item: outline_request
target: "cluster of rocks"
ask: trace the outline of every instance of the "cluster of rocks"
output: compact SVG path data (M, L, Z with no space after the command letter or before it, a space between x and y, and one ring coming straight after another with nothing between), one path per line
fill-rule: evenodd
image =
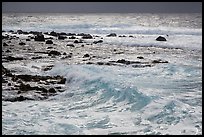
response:
M91 64L102 65L106 65L110 66L112 65L117 66L115 65L120 66L121 64L124 65L128 65L126 66L130 65L135 68L151 67L155 65L157 63L168 63L168 61L160 60L162 59L155 60L148 62L135 61L131 61L123 59L120 59L116 61L100 62L95 62L97 63L92 62L88 62L85 64ZM143 57L138 57L141 59L143 59Z
M9 31L9 33L16 34L22 34L26 35L30 34L26 40L20 41L23 40L14 35L10 35L8 34L2 35L2 53L5 53L2 56L2 62L6 63L12 61L16 62L14 61L21 61L23 62L29 59L35 59L53 58L66 60L70 60L75 57L83 61L79 63L101 65L105 65L112 66L110 65L125 66L130 66L136 68L147 67L151 67L159 63L167 63L169 62L161 59L147 61L141 56L137 57L138 61L132 61L124 59L113 60L107 61L101 61L101 59L105 59L104 55L101 55L100 60L95 60L96 58L99 59L98 56L93 56L94 52L90 53L86 51L81 53L76 52L74 51L78 49L83 48L85 44L88 45L103 43L102 37L94 35L82 33L77 34L73 33L63 33L65 32L58 33L54 31L50 32L51 33L45 32L45 33L34 31L27 32L20 30L15 31ZM3 100L10 101L37 100L34 98L25 96L25 93L32 92L39 95L37 99L46 99L50 96L56 95L58 92L62 92L66 89L63 88L67 79L61 76L49 76L27 75L17 75L12 73L2 65L2 84L4 84L3 89L7 87L15 91L17 95L11 98L5 97L4 96ZM60 41L65 39L69 39L65 45L72 53L67 53L61 49L57 47L56 40ZM113 55L124 54L126 50L120 51L115 49L110 51L110 56ZM105 36L108 37L128 37L125 35L119 35L119 36L115 33L111 33ZM52 69L53 65L49 65L41 70L47 71ZM36 45L31 48L29 45L31 40L36 41ZM160 41L167 41L164 37L160 36L155 40ZM47 47L41 49L41 44ZM33 54L25 56L28 52ZM28 50L22 54L21 54L23 50ZM48 54L46 55L39 56L39 54ZM17 45L14 44L17 40ZM84 43L80 46L80 43ZM84 51L83 49L78 51ZM38 46L39 49L35 48ZM134 37L130 35L129 37ZM100 48L96 50L100 50L101 46ZM96 39L96 37L100 37Z
M35 94L39 94L38 98L39 100L46 99L50 96L56 95L58 91L59 92L62 92L66 90L63 88L66 81L66 78L63 77L58 75L56 76L48 76L30 75L20 75L12 74L10 70L6 69L2 64L2 83L7 83L7 86L11 89L15 91L16 91L17 96L13 97L6 97L1 100L8 101L13 101L11 102L17 101L32 100L36 100L36 98L34 97L29 97L23 96L23 94L29 91L31 91L35 93ZM6 86L1 87L4 88L6 88Z

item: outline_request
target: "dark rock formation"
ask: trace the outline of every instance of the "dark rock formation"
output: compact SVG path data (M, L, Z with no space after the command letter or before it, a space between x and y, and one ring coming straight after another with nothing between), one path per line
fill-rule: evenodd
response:
M59 35L55 32L53 31L49 33L51 34L49 35L57 37Z
M108 37L116 37L117 36L116 33L112 33L108 35L106 36Z
M47 39L46 44L53 44L53 41L52 40L48 40Z
M8 56L3 58L9 61L20 60L24 60L24 58L20 57L16 57Z
M71 37L68 38L70 39L76 39L76 37L75 36L71 36Z
M95 44L104 42L102 41L104 40L99 40L97 41L92 42Z
M44 35L43 34L39 34L35 36L34 40L37 41L45 41Z
M66 36L60 35L58 36L58 40L63 40L67 38Z
M168 63L168 61L164 61L160 59L156 60L153 60L152 63Z
M26 43L22 42L20 42L19 45L26 45Z
M85 54L83 57L83 58L90 57L90 55L89 54Z
M158 41L167 41L164 37L160 36L157 38L155 39Z
M144 59L144 57L140 56L136 57L139 59Z
M53 55L57 55L57 56L61 55L61 53L57 51L53 50L49 52L48 55L49 56Z
M72 44L67 44L66 46L72 47L76 47Z
M3 45L4 46L10 46L8 44L4 42Z
M21 96L16 97L12 98L7 98L2 100L5 101L15 102L18 101L30 100L34 100L34 99L26 97L25 97L21 95Z
M37 56L35 57L30 58L32 59L41 59L43 57L41 56Z
M89 34L83 34L82 39L92 39L93 37Z

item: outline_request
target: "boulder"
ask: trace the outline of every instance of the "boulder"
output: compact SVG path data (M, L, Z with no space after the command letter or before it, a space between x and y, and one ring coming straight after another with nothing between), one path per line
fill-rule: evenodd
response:
M85 54L83 57L83 58L90 57L90 55L89 54Z
M45 41L44 35L43 34L39 34L35 36L34 40L37 41Z
M76 37L75 36L71 36L71 37L68 38L70 39L76 39Z
M48 40L47 39L46 44L53 44L53 41L52 40Z
M53 31L49 33L51 34L49 35L57 37L59 35L55 32Z
M82 37L82 39L92 39L93 37L89 34L84 34Z
M155 39L158 41L167 41L164 37L160 36L157 38Z
M20 42L19 45L26 45L26 43L22 42Z
M116 33L112 33L108 35L106 36L108 37L116 37L117 36Z
M53 50L49 52L48 55L49 56L54 55L58 55L56 56L61 55L61 53L57 51Z
M60 35L58 36L58 40L63 40L67 38L66 36Z
M140 56L136 57L139 59L144 59L144 57Z
M100 41L96 41L92 42L95 44L104 42L102 41L104 40L98 40Z

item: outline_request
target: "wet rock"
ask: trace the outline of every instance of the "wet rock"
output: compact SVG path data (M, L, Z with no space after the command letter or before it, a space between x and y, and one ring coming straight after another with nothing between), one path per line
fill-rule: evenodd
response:
M72 54L70 54L68 55L61 58L62 59L71 58L72 56Z
M43 34L39 34L35 36L34 40L37 41L45 41L44 35Z
M54 65L48 65L50 66L46 66L42 68L43 71L47 71L52 69Z
M22 42L20 42L19 45L26 45L26 43Z
M56 93L56 90L53 88L51 88L47 91L50 93Z
M168 63L168 61L164 61L160 59L156 60L153 60L152 63Z
M33 88L28 84L21 83L19 87L20 90L22 91L26 91L33 90Z
M57 37L59 35L55 32L53 31L49 33L51 34L49 35Z
M144 57L140 56L136 57L139 59L144 59Z
M46 44L53 44L53 41L52 40L48 40L47 39Z
M75 40L74 43L82 43L84 42L80 39L81 40Z
M164 37L160 36L157 38L155 39L158 41L167 41Z
M49 56L54 55L58 56L62 54L61 53L57 51L53 50L49 52L48 55Z
M24 58L20 57L16 57L8 56L3 59L5 59L9 61L22 60L24 60Z
M3 36L2 34L2 39L8 39L10 37L8 36Z
M124 35L119 35L119 37L127 37Z
M10 53L11 51L9 49L4 52Z
M76 47L72 44L68 44L65 46L72 47Z
M43 56L39 56L35 57L30 58L32 59L41 59L42 57Z
M92 39L93 37L89 34L84 34L82 37L82 39Z
M8 44L4 42L3 45L4 46L10 46Z
M54 48L50 46L48 47L47 48L47 49L51 49Z
M14 31L13 30L9 30L8 32L13 33Z
M77 34L73 33L67 33L67 36L75 36Z
M25 97L21 95L22 96L11 98L2 99L5 101L15 102L18 101L30 100L34 100L34 99L26 97Z
M112 33L108 35L106 36L108 37L116 37L117 36L116 33Z
M68 38L70 39L76 39L76 37L72 36L70 37Z
M63 40L67 38L66 36L60 35L58 36L58 40Z
M85 64L95 64L92 62L88 62Z
M97 62L97 65L104 65L104 63L102 62Z
M59 33L59 35L68 35L64 32L60 32L62 33Z
M21 30L17 30L18 35L19 34L23 34L23 31Z
M66 78L61 77L60 81L56 84L65 84L66 80Z
M90 57L90 55L89 54L85 54L83 57L83 58Z
M42 32L34 31L30 31L29 34L38 35L42 35ZM29 36L28 35L28 37L29 37ZM32 37L32 36L31 35L31 37Z
M95 44L104 42L102 41L104 40L98 40L100 41L96 41L92 42Z
M122 60L119 60L115 63L120 63L128 65L130 64L130 61L126 61L125 59L120 59Z

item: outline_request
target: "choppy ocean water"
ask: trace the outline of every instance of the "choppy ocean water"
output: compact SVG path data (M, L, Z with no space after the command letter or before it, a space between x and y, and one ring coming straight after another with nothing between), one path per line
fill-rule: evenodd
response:
M130 46L148 46L176 48L182 48L185 52L173 51L165 53L160 53L158 57L165 57L170 63L147 68L139 68L112 66L80 65L67 65L57 61L54 68L46 73L50 75L62 75L69 79L68 87L66 91L45 101L2 102L2 133L5 134L143 134L202 134L202 35L202 14L28 14L21 14L2 14L2 30L16 30L21 29L27 31L53 31L71 33L87 33L104 36L110 33L114 33L122 35L135 35L135 40L128 38L105 38L103 43L111 45ZM167 42L162 43L154 40L159 35L166 36Z

